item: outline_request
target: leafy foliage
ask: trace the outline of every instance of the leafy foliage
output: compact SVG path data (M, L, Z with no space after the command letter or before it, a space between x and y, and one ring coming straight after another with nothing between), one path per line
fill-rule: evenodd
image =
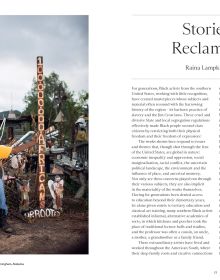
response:
M53 72L48 76L44 76L44 87L45 119L48 123L48 126L53 125L60 108L64 114L65 121L63 127L63 131L66 138L70 140L71 136L72 126L78 118L84 111L84 106L87 105L88 99L88 92L82 91L78 94L78 98L75 97L75 92L73 91L71 92L65 82L59 79L59 75ZM26 94L24 100L26 107L22 114L25 115L30 115L37 116L37 107L38 109L37 100L37 82L34 78L31 90ZM62 85L66 96L66 100L62 102L55 102L54 96L58 94L60 87Z

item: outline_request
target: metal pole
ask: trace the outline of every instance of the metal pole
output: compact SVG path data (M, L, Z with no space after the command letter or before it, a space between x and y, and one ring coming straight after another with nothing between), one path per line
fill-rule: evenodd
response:
M39 132L38 141L38 177L39 203L39 207L41 208L45 208L45 137L44 116L44 95L43 74L43 57L38 55L37 60L37 80L38 102L38 134Z

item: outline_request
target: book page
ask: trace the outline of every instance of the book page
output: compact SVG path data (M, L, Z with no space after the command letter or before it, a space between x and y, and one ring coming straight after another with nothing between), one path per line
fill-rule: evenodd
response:
M219 279L219 121L220 65L218 61L220 49L220 17L217 12L218 3L195 1L95 1L32 1L23 0L6 2L1 8L2 14L0 54L2 58L0 64L0 112L9 111L13 123L17 122L17 111L25 109L25 95L38 92L40 114L28 117L34 131L39 129L37 150L30 172L35 174L37 170L36 159L40 157L41 192L36 195L37 206L23 216L7 218L10 226L15 226L16 234L7 234L1 228L0 269L2 278L19 279L26 277L33 279L45 278L60 279L66 278L91 279ZM46 144L51 153L56 151L63 156L56 157L57 162L65 166L65 175L60 173L60 166L51 164L51 172L47 172L43 149L44 129L51 134L42 113L44 108L52 111L51 122L59 130L58 145L52 149L51 142ZM65 107L65 94L61 87L51 90L51 104L43 106L42 85L42 73L47 79L53 70L60 75L64 89L68 88L74 97L70 107ZM78 141L88 140L89 149L82 152L88 157L86 184L81 170L82 162L78 161L74 149L71 159L63 148L68 140L65 135L75 135L79 130ZM13 207L19 210L27 206L26 192ZM88 96L89 121L79 110ZM21 19L15 23L13 17L30 18L35 16L39 19L23 25ZM6 155L21 149L19 141L15 147L10 141L10 148L4 149ZM74 99L83 88L88 94L79 99ZM9 138L13 136L13 126L9 125L6 131ZM28 224L22 219L33 217L35 222ZM17 169L18 159L15 155L12 165ZM75 171L66 167L74 163ZM35 80L35 90L31 91L34 76ZM55 190L61 194L57 200ZM19 190L27 190L20 184ZM6 207L11 202L7 198ZM73 240L75 247L69 246ZM65 203L61 206L61 197ZM49 231L54 226L55 232Z

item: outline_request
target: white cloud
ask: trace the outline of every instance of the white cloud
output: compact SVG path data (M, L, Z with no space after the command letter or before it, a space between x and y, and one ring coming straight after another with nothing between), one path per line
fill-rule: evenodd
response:
M24 110L24 104L23 100L24 96L31 88L33 78L36 74L36 57L40 55L44 56L44 71L45 75L49 75L53 70L59 75L61 80L65 81L71 90L79 91L83 89L88 90L88 18L85 16L0 16L0 35L2 39L0 47L0 111L11 109L11 94L13 94L13 109Z

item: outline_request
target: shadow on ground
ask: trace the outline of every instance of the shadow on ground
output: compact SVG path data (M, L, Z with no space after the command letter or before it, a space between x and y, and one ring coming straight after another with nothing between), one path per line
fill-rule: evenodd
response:
M15 217L9 217L8 221L14 230L14 234L7 234L0 230L0 254L88 254L88 218L87 214L81 213L73 213L71 214L63 214L59 217L53 218L36 219L33 223L27 223Z

